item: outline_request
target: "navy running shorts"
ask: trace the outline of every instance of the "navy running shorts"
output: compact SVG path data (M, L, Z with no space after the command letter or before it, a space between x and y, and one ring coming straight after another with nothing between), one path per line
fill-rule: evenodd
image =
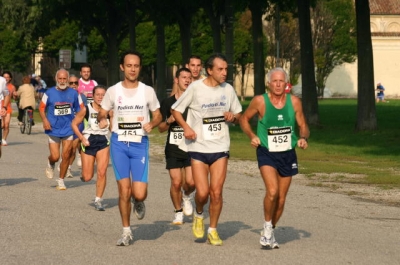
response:
M229 151L225 152L209 153L192 152L188 152L189 155L191 159L198 160L208 165L211 165L216 161L222 158L229 158Z
M105 135L90 135L88 139L90 145L85 147L85 146L81 144L82 151L87 155L96 156L97 152L109 146L109 141Z
M260 145L257 149L257 153L258 167L260 168L263 166L270 166L276 169L280 175L280 176L284 177L291 176L298 174L297 156L294 148L288 151L280 152L271 152L266 148Z

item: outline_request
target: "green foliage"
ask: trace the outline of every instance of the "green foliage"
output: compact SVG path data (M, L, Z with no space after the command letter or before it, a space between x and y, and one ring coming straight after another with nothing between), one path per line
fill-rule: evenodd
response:
M78 40L78 36L79 28L77 23L73 22L69 22L65 19L61 25L61 26L51 30L49 35L45 36L43 39L43 48L46 53L52 57L57 59L60 49L68 49L72 50L72 55L76 47Z
M322 97L326 81L328 77L332 72L335 67L345 63L351 63L355 61L356 55L355 16L355 10L352 2L345 0L335 0L327 1L319 0L310 17L313 21L314 56L316 69L316 82L318 89L318 95Z
M0 71L6 70L25 73L28 69L31 56L30 52L24 44L24 39L21 33L10 30L0 26L0 50L2 51L0 54Z
M136 30L137 37L136 40L137 50L141 52L143 56L143 60L142 64L146 66L155 64L157 56L156 47L156 42L155 25L151 22L144 22L137 25ZM124 45L126 45L126 40L124 40ZM121 48L123 47L121 44Z

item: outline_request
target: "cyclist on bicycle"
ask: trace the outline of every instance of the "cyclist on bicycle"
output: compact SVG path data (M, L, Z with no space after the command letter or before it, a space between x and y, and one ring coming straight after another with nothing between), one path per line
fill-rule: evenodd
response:
M19 112L18 117L19 125L23 124L22 123L23 114L25 109L30 109L34 110L36 107L35 90L33 86L31 85L29 76L24 76L22 80L23 81L23 85L19 86L18 90L15 93L16 97L20 97L19 104ZM34 122L32 122L32 125L34 125Z

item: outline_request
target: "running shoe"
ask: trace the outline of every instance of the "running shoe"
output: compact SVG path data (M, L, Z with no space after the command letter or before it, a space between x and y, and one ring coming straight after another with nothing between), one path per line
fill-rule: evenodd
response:
M8 145L5 139L2 139L1 144L3 146L7 146Z
M194 215L193 220L192 230L193 234L196 238L203 238L204 236L204 219L205 218Z
M182 203L183 213L187 216L191 216L193 213L193 208L191 200L190 195L188 196L184 194L184 191L182 194Z
M102 204L102 200L99 200L94 202L95 208L97 211L105 211L105 209L103 205Z
M208 243L215 246L220 246L224 243L223 242L220 238L218 234L217 230L214 230L207 234Z
M52 179L54 176L54 166L52 166L48 165L46 168L45 173L47 178Z
M81 155L79 153L76 158L77 159L76 163L78 167L82 167Z
M56 189L59 190L66 190L66 185L65 187L64 180L60 178L57 180L57 184Z
M130 232L124 232L121 237L117 242L117 246L126 246L130 245L130 243L133 239L132 233Z
M274 228L273 230L272 226L266 226L261 233L260 244L265 247L275 248L279 248L279 245L275 239L274 234Z
M142 220L144 218L146 209L145 206L144 202L141 202L137 201L133 198L132 197L132 201L134 208L133 206L133 210L136 216L139 220Z
M182 225L184 223L183 218L184 218L183 216L183 212L176 212L175 214L175 218L172 222L173 225Z
M71 172L71 170L69 167L67 170L66 177L69 178L73 178L73 176Z

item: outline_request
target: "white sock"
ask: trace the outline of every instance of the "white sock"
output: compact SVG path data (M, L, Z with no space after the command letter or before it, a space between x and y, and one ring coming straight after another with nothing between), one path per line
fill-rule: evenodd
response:
M272 227L272 220L268 221L265 221L264 224L264 228L269 227L273 228Z
M131 233L131 229L130 226L128 227L123 227L123 233L129 233L127 232Z
M208 229L208 233L211 233L212 231L216 231L216 228L213 228L209 227Z
M204 218L203 216L203 212L202 214L198 214L195 209L194 213L196 218L197 217Z
M95 203L96 202L101 200L101 197L97 197L96 195L95 199Z

